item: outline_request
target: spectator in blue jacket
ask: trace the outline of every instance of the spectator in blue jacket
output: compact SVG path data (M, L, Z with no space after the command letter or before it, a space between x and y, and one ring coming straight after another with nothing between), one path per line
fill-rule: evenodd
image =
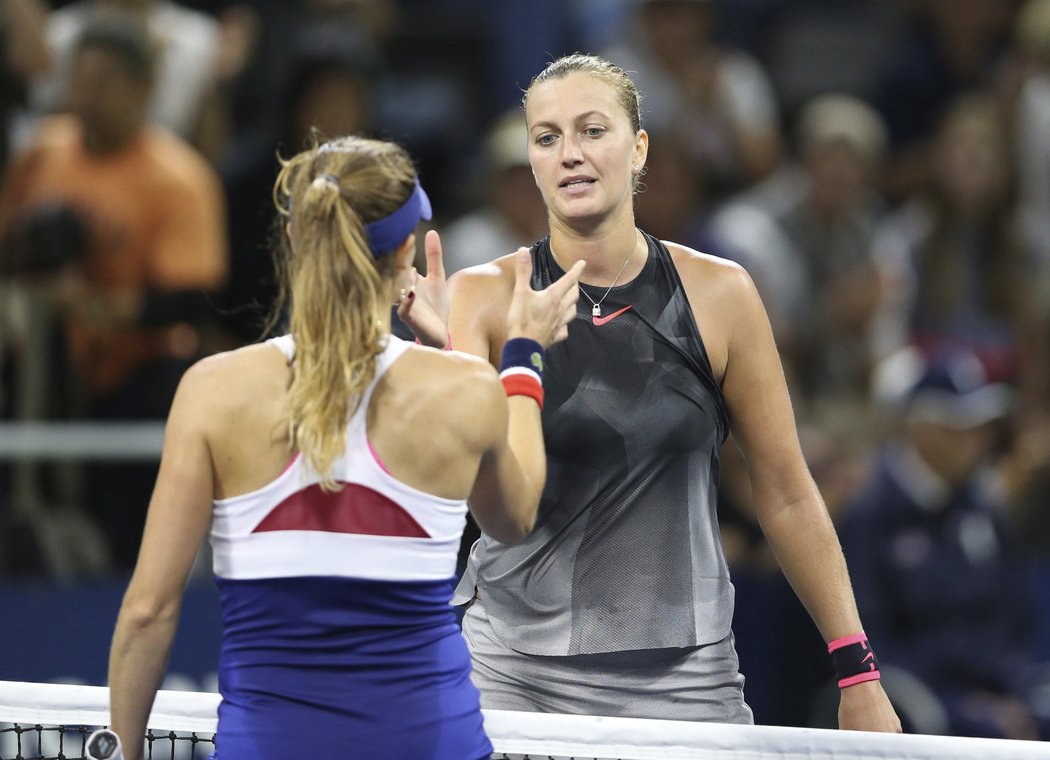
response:
M871 478L842 517L841 536L867 635L879 642L879 662L909 671L932 689L945 707L950 731L959 735L1033 739L1046 736L1046 723L1029 704L1034 669L1030 651L1031 611L1024 559L1014 537L1010 518L989 466L1000 425L1009 414L1010 389L987 381L983 367L972 353L955 353L925 362L904 397L900 423L884 447Z

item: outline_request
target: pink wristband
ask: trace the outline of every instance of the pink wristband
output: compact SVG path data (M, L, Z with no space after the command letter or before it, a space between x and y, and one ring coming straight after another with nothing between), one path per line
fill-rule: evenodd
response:
M839 687L844 688L864 682L880 679L879 664L864 631L835 639L828 643L828 651L831 656Z
M880 671L876 670L875 671L860 674L846 678L840 679L838 683L839 688L844 688L868 681L876 680L880 680L881 676Z
M862 632L839 638L832 641L828 644L828 652L830 653L845 646L862 642L867 640L866 634L862 630Z

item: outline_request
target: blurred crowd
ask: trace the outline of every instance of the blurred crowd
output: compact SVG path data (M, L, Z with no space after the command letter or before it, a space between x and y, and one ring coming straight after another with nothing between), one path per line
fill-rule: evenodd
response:
M290 156L314 136L364 132L407 146L432 197L449 272L503 255L546 234L545 210L528 165L519 98L530 77L556 56L576 50L599 53L630 71L641 91L651 151L636 204L639 228L744 265L764 297L787 374L807 458L841 534L863 617L912 728L947 733L1050 739L1050 613L1050 435L1050 0L186 0L0 0L0 415L4 420L163 420L182 371L200 356L261 339L273 294L269 250L274 218L271 190L279 155ZM0 576L125 573L134 561L155 466L88 462L82 467L33 464L28 492L14 465L0 463ZM745 463L729 441L723 454L721 516L726 550L738 589L737 645L758 722L819 725L828 671L818 634L787 590L750 509ZM53 525L72 524L70 549L54 551Z

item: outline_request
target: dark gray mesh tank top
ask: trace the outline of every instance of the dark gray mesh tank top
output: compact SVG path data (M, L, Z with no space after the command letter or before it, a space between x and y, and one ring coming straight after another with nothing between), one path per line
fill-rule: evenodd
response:
M456 601L471 597L476 583L497 634L512 649L530 654L561 655L700 645L723 639L729 633L733 610L733 591L722 550L715 512L720 448L728 433L728 415L695 321L666 246L646 234L650 255L636 279L612 290L602 303L602 324L592 322L592 304L582 294L568 339L547 351L544 381L545 403L542 417L548 456L548 475L534 533L511 548L484 536L475 544ZM548 238L533 246L533 289L543 289L564 273L551 254ZM581 285L597 301L606 289Z

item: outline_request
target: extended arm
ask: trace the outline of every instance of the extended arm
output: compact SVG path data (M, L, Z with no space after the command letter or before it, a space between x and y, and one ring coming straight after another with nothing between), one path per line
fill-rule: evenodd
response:
M735 435L749 466L757 517L787 579L814 620L826 642L863 631L843 556L832 521L804 460L798 440L793 411L767 316L752 282L743 270L737 270L730 288L735 317L728 345L728 358L723 387ZM838 719L842 728L890 731L900 731L900 724L878 680L843 688Z
M508 545L519 541L531 532L545 479L546 465L538 405L531 399L522 396L507 398L493 377L484 392L485 397L475 396L476 410L487 409L485 416L488 436L488 445L482 456L474 486L468 499L472 513L483 533Z
M140 760L148 715L166 669L169 652L176 629L185 583L210 521L213 488L211 456L199 421L207 419L203 407L209 396L200 387L195 371L190 370L176 395L167 424L161 466L149 510L138 561L118 617L110 654L109 675L112 726L121 738L126 760Z
M497 540L508 542L519 540L531 530L546 478L546 459L539 405L534 399L524 395L511 395L497 404L500 408L492 413L495 434L482 459L470 504L481 529ZM575 316L578 297L577 282L583 266L581 261L559 280L543 291L531 290L531 258L526 248L515 255L514 282L500 337L527 339L544 348L567 337L569 323ZM492 279L453 290L454 313L461 315L456 327L456 346L488 359L491 337L483 315L493 315L494 294L486 291L485 285L498 286L501 280ZM504 530L500 522L513 518L512 530ZM487 525L495 526L500 532L493 532Z

